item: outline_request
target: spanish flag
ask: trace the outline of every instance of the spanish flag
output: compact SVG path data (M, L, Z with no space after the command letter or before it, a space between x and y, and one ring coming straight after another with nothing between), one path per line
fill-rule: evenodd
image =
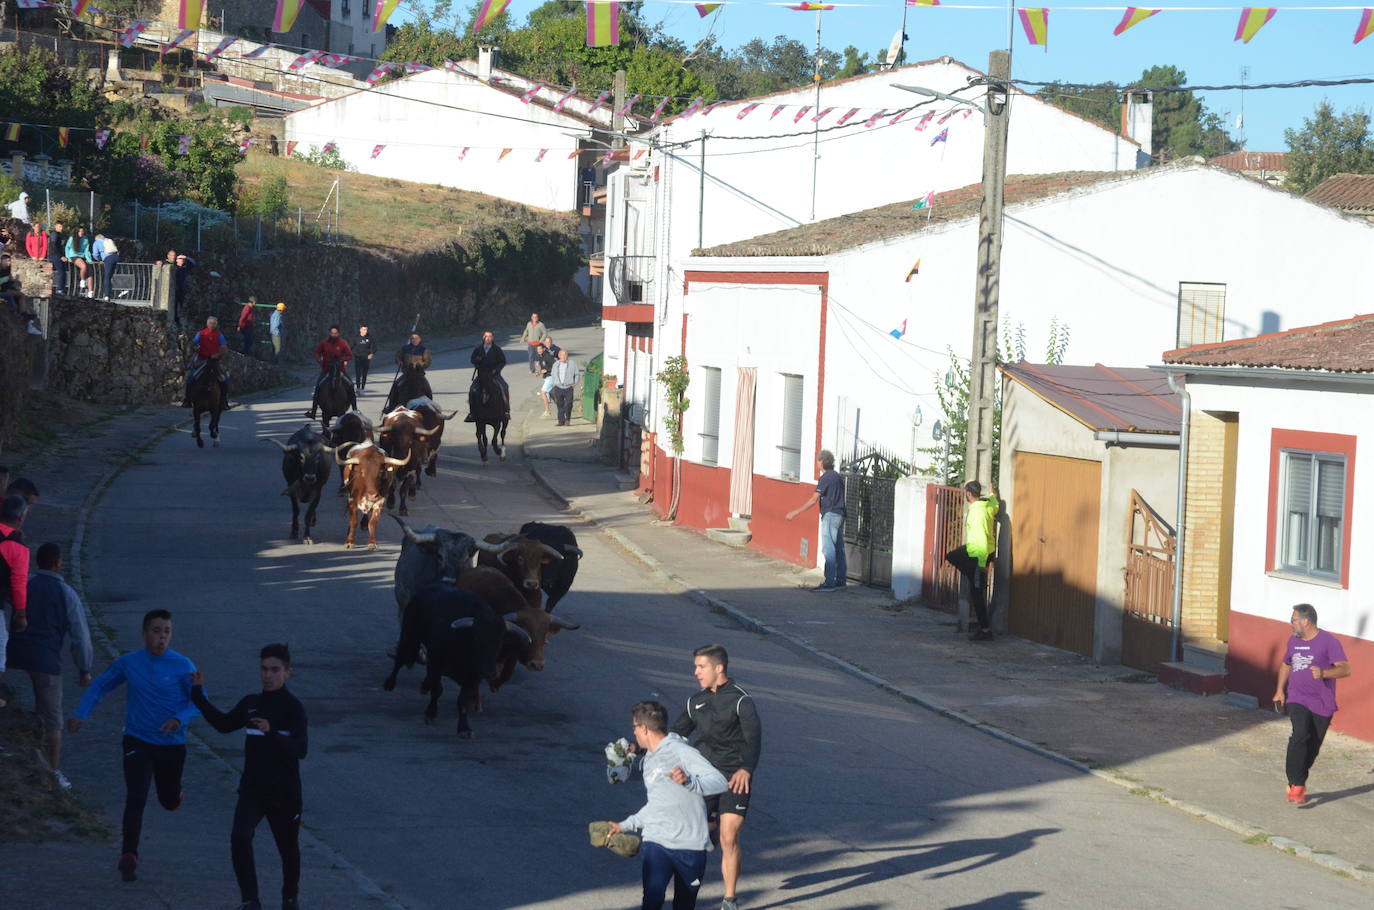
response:
M182 29L199 30L201 26L206 0L180 0L180 9L178 19L178 26Z
M829 11L835 8L833 4L826 4L811 2L803 2L796 5L789 6L788 8L795 11Z
M473 24L472 31L476 33L486 26L492 20L504 12L512 0L483 0L481 7Z
M64 148L68 147L70 136L70 127L57 127L57 136L60 147Z
M498 161L502 160L512 152L512 148L502 148L498 156Z
M1374 32L1374 9L1365 8L1362 13L1361 19L1355 35L1353 43L1357 44Z
M86 10L91 0L73 0L72 5L72 17L80 17Z
M280 33L290 31L294 25L304 0L277 0L276 9L271 29L273 32Z
M586 0L586 46L591 47L617 46L619 42L619 3L614 0Z
M373 16L372 27L373 33L380 33L384 28L389 18L398 6L399 0L376 0Z
M694 5L699 14L699 18L707 16L725 4L721 3L696 3Z
M1018 8L1018 13L1029 44L1033 46L1037 45L1047 47L1048 16L1049 8Z
M11 142L18 141L21 135L22 125L18 123L9 123L6 128L4 135L5 139Z
M939 0L906 0L906 6L937 6L941 5Z
M1271 20L1276 12L1276 8L1243 8L1241 14L1234 40L1249 43L1261 28Z
M1119 23L1113 31L1114 36L1118 36L1129 29L1162 11L1158 9L1144 9L1133 7L1128 7Z

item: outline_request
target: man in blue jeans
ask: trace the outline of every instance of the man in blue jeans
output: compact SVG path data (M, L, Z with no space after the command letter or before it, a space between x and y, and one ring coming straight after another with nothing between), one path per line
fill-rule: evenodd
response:
M829 592L843 589L847 583L847 568L843 536L846 513L844 479L834 469L834 454L827 450L820 450L817 462L821 472L815 491L801 506L786 515L789 522L818 503L821 513L820 546L825 565L823 583L811 590L818 592Z

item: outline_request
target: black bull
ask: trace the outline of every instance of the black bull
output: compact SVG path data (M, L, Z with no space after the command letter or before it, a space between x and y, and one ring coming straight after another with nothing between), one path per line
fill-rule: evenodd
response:
M286 445L271 436L262 439L271 442L283 450L282 471L287 486L281 495L290 497L292 506L291 540L301 534L300 507L303 502L306 506L303 543L314 544L311 535L321 494L329 476L332 448L326 445L322 436L306 425L291 436Z

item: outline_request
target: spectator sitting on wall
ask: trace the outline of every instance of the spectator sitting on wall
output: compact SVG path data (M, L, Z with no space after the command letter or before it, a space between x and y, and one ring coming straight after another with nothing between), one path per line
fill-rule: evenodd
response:
M35 221L30 227L29 231L25 238L25 251L30 258L36 260L44 260L48 258L48 234L44 229L41 221Z
M8 209L11 217L25 223L29 222L28 200L30 199L29 193L21 191L18 198L14 201L8 204Z
M0 227L0 251L12 254L18 252L18 242L8 226Z
M84 226L78 225L68 239L66 245L66 253L67 259L77 271L79 278L79 288L83 295L88 292L88 273L90 272L91 250L90 240Z
M8 302L13 313L18 316L27 319L27 298L23 295L18 282L12 273L12 259L9 253L0 253L0 298Z

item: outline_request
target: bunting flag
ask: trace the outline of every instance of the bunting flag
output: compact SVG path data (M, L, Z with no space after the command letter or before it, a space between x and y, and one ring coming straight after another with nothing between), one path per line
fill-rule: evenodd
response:
M1118 36L1130 28L1159 13L1160 9L1144 9L1133 7L1128 7L1120 21L1113 31L1113 36Z
M931 111L926 113L915 126L915 131L923 131L935 117L935 112Z
M424 72L434 69L434 67L428 65L420 62L411 61L401 64L405 71L412 74Z
M911 207L915 210L919 210L928 208L933 206L935 195L933 191L929 191L926 195L915 202Z
M249 137L242 138L238 145L238 150L241 155L246 155L253 140Z
M207 60L213 60L217 58L234 43L239 39L235 36L229 36L224 38L210 51L205 55Z
M20 137L22 129L22 125L18 123L9 123L6 128L4 134L6 140L12 142L17 141Z
M794 115L794 124L798 124L811 108L809 105L800 107Z
M1019 8L1017 11L1029 44L1033 46L1043 46L1047 48L1048 8Z
M646 154L646 149L638 149L632 157L632 160L637 160Z
M769 117L770 121L773 119L786 108L786 104L780 104L776 105Z
M469 147L463 147L460 151L457 157L460 162L465 159L469 150Z
M907 274L905 281L909 283L913 277L918 276L921 263L921 259L919 257Z
M444 68L461 75L475 78L474 74L469 71L457 63L449 59L445 59Z
M876 125L879 120L887 113L886 109L881 109L876 113L874 114L866 120L865 119L864 125L866 128L870 128Z
M526 104L530 104L544 85L537 83L522 95L520 100Z
M177 24L180 29L188 29L194 31L200 29L205 0L180 0L180 6Z
M72 13L73 17L80 17L86 10L91 0L73 0L72 5Z
M182 43L188 38L195 34L195 29L181 29L169 42L160 44L160 53L165 54Z
M361 61L361 57L351 55L335 53L328 53L321 56L314 62L329 67L339 67L344 65Z
M385 144L377 144L372 149L370 157L373 159L377 159L385 147Z
M286 144L286 155L288 158L293 156L298 143L296 140L288 140Z
M322 151L325 155L336 153L338 149L337 143L333 141L329 141L323 146Z
M581 151L580 149L575 149L567 155L569 161L576 158L580 155Z
M949 130L946 126L931 142L932 148L935 144L943 142L947 144L948 134Z
M287 68L291 71L296 72L302 69L309 64L318 62L325 52L318 50L312 50L298 56Z
M941 5L939 0L906 0L906 6L937 6Z
M936 125L943 125L953 117L956 111L951 110L943 115L936 121Z
M796 5L789 6L786 8L796 11L830 11L836 7L832 4L826 4L811 2L804 2Z
M826 117L835 108L831 107L827 107L818 111L811 119L813 123L818 123Z
M916 108L914 107L910 108L904 109L896 113L892 120L890 121L889 125L894 125L904 118L910 112Z
M586 47L597 47L615 46L619 44L619 4L616 0L586 0Z
M972 108L967 108L960 111L961 119L967 120L974 112Z
M498 156L498 161L504 160L503 159L512 152L512 148L503 148L500 152Z
M276 46L271 44L266 44L258 47L248 53L241 56L241 59L256 59L261 57Z
M372 24L372 32L376 34L382 32L388 20L398 6L399 0L376 0L373 11Z
M473 33L480 31L492 20L505 11L511 0L484 0L474 21L472 29Z
M634 104L643 96L640 94L632 94L626 101L622 107L620 112L622 116L628 116L631 114Z
M576 88L571 88L553 105L553 110L560 112L563 111L566 104L570 99L572 99L576 92Z
M858 113L860 109L856 107L857 108L851 108L848 112L841 116L837 122L837 125L842 125L846 123L854 117Z
M19 9L37 9L50 7L52 4L46 0L18 0L17 4ZM79 15L78 12L73 15Z
M184 134L180 136L178 144L178 154L182 156L188 156L192 139L192 135Z
M1357 44L1374 32L1374 9L1365 8L1362 13L1361 19L1355 35L1353 43Z
M604 166L610 162L614 157L616 150L612 149L607 151L597 159L596 164L598 166Z
M539 150L534 160L537 163L542 161L549 150L546 148L544 148Z
M390 63L383 63L374 69L365 80L369 86L373 86L393 69L395 65Z
M148 28L149 24L148 20L136 20L131 23L119 33L118 41L123 47L128 48L132 47L139 35Z
M95 142L99 150L103 150L113 131L109 129L98 129L95 133Z
M655 107L650 117L650 122L657 123L666 106L671 99L670 97L665 96Z
M760 103L751 103L744 106L737 114L737 120L742 120L749 114L760 106Z
M589 114L594 113L612 96L610 91L601 91L595 100L595 101L589 110Z
M57 137L60 147L67 148L70 140L70 127L57 127Z
M717 108L728 103L727 101L719 100L706 105L702 110L702 116L708 116Z
M1276 8L1243 8L1240 17L1234 40L1249 43L1261 28L1273 18L1276 12Z
M892 337L898 339L902 338L906 334L907 328L908 320L904 319L900 327L892 330L888 334Z
M723 3L696 3L694 5L700 17L706 17L724 5Z
M678 117L683 120L688 119L700 111L704 99L695 97Z

